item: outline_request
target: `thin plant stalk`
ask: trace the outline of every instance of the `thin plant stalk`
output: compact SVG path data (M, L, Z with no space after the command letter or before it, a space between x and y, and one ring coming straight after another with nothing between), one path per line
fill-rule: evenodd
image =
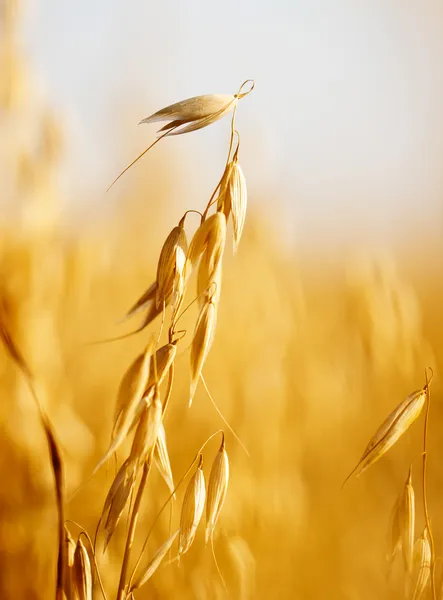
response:
M133 509L130 518L128 533L126 540L125 548L117 596L117 600L124 600L126 591L128 570L131 551L133 544L140 506L150 469L152 460L152 452L148 459L144 465L142 475L135 500Z
M424 424L423 439L423 464L422 477L423 499L424 515L426 527L428 532L431 554L431 562L430 566L431 572L431 578L432 596L433 600L437 600L435 580L435 548L434 541L431 529L428 507L427 490L427 444L430 404L430 389L427 369L425 372L426 384L426 408Z

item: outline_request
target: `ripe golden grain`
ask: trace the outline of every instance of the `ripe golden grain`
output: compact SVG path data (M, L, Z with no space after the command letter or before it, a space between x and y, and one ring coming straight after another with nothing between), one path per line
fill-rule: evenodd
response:
M74 578L73 576L74 586L78 600L92 600L92 571L89 556L86 548L81 538L79 538L76 547L74 558L73 570Z
M179 279L183 276L184 262L184 258L187 253L187 240L183 224L182 222L174 228L168 236L163 246L161 251L157 269L156 290L156 308L163 307L163 303L172 296L178 275Z
M234 234L234 253L237 250L243 230L246 216L247 204L247 191L246 180L242 170L237 161L234 161L231 175L229 183L230 191L231 209Z
M160 473L173 497L175 498L174 489L174 484L172 470L167 446L165 429L163 423L160 423L157 440L154 452L154 457L155 463Z
M415 544L414 549L414 565L417 571L416 582L413 596L413 600L419 600L423 595L430 582L431 570L431 550L428 531L425 529L422 535Z
M183 501L180 522L179 545L178 555L179 557L187 552L193 543L197 529L202 516L205 504L206 492L204 475L201 466L202 462L200 459L200 464L188 484Z
M136 475L136 469L133 461L127 459L120 468L110 488L106 498L100 519L100 525L102 522L106 534L103 552L108 545L111 538L114 533L126 505L129 497L134 487Z
M153 386L152 391L145 397L144 401L145 405L136 430L130 453L129 460L134 463L139 465L143 464L152 453L156 444L159 430L162 419L162 405L157 386Z
M217 317L217 310L215 304L211 300L206 302L201 311L195 328L191 350L190 364L191 368L191 377L189 407L191 405L205 361L212 345L215 334Z
M399 505L399 522L402 541L403 553L406 569L410 573L412 569L415 527L415 495L412 483L412 471L410 467L407 481L406 481Z
M206 543L212 538L216 524L219 518L226 497L229 480L229 462L227 453L225 447L225 441L223 436L222 444L214 460L209 477L206 507L206 520L205 539Z
M398 440L408 429L419 416L425 404L426 398L426 394L424 390L420 390L412 393L408 397L404 399L396 409L390 413L370 441L357 465L347 478L345 482L354 474L358 477L370 466L385 454Z
M176 135L193 131L206 127L222 117L234 108L237 99L237 95L227 94L212 94L193 97L170 105L158 111L152 115L140 121L140 124L162 121L171 121L158 131L163 132L168 131L167 135Z

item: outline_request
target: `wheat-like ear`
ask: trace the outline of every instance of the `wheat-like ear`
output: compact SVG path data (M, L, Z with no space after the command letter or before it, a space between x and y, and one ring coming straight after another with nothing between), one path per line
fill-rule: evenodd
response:
M389 415L382 424L370 441L357 465L347 478L344 483L353 475L359 476L370 466L385 454L398 440L408 429L419 416L425 404L426 394L425 390L420 390L411 394L393 411Z

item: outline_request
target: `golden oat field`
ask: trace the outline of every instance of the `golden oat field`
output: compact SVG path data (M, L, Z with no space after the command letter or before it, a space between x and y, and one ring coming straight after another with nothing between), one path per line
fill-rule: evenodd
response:
M182 324L188 331L177 351L174 385L164 425L176 485L207 437L223 428L230 465L229 487L213 540L218 569L201 524L191 548L178 561L167 558L134 598L207 600L227 598L242 600L376 600L413 597L415 582L408 587L400 554L389 564L392 508L403 489L411 463L416 502L415 541L423 532L422 455L423 417L369 470L341 487L384 418L410 393L425 386L425 367L433 369L428 446L428 509L434 537L436 593L442 599L443 513L443 392L441 382L443 347L443 259L435 251L441 244L422 233L382 256L357 248L326 267L320 258L303 261L281 243L277 226L271 227L255 208L251 192L243 238L234 258L228 240L215 340L204 367L205 378L214 400L250 455L226 427L200 384L189 409L189 354L198 307L192 305ZM160 330L160 317L139 334L107 344L90 343L125 333L139 325L137 318L122 324L119 320L156 277L158 255L165 239L181 216L168 203L167 174L175 165L153 154L130 175L114 208L74 229L62 217L58 174L63 153L63 123L48 106L36 108L30 77L16 41L15 2L3 6L0 46L0 161L2 208L0 239L1 305L11 333L32 371L38 396L57 434L65 472L65 517L75 540L82 525L93 538L116 467L112 459L90 479L91 473L109 445L118 386L130 364ZM0 599L46 600L55 597L57 550L57 508L47 443L34 399L5 346L0 347ZM115 598L129 522L124 513L105 553L99 550L96 555L108 599ZM135 556L170 491L157 471L152 470L141 504L134 545ZM178 523L185 487L179 487L176 498L159 519L147 544L151 556L169 536L171 522ZM220 441L211 440L204 452L203 471L207 481ZM102 597L96 576L92 577L93 599ZM429 584L421 598L432 597ZM148 174L149 161L156 167Z

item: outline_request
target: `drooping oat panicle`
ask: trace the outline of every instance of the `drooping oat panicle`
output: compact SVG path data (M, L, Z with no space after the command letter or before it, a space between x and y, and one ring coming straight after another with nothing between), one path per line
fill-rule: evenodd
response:
M371 439L360 460L357 465L347 478L345 482L353 475L359 476L370 466L385 454L399 439L419 416L425 404L426 394L424 390L414 392L403 400L397 408L391 412Z
M135 433L129 459L132 462L141 465L146 461L153 451L157 441L158 434L162 419L162 405L158 390L158 386L153 386L152 391L144 400L145 404L144 408Z
M234 252L237 250L242 233L246 217L247 203L247 191L246 180L244 176L243 171L237 161L235 160L233 164L230 180L229 179L231 208L234 236Z
M215 122L233 109L237 101L237 96L230 94L212 94L193 97L168 106L158 111L152 115L142 120L139 124L163 121L170 121L166 125L159 130L159 133L167 132L167 135L176 135L197 130L207 126Z
M187 243L186 234L184 228L184 223L180 222L180 224L174 228L168 236L162 248L158 263L156 285L156 308L162 308L164 302L172 296L177 276L177 271L179 276L183 276L184 263L188 248Z
M93 582L91 565L88 553L83 541L79 537L74 554L73 574L74 574L73 580L78 600L92 600L92 588Z
M206 302L201 311L195 329L191 349L191 355L190 359L191 369L191 374L190 395L189 406L191 406L192 402L205 361L212 345L215 334L217 317L217 311L215 303L211 300Z
M412 473L410 467L408 476L399 504L399 522L403 551L403 555L407 572L410 573L412 569L413 559L415 524L415 495L412 483Z
M416 568L417 574L415 587L413 596L413 600L419 600L423 595L430 582L431 570L431 549L430 545L429 534L426 528L421 536L414 545L414 565Z
M120 468L110 488L105 501L100 521L103 525L106 536L103 550L104 552L116 528L127 503L130 494L134 487L136 476L136 471L134 463L127 459Z
M212 538L214 531L217 522L226 497L229 480L229 462L227 453L225 447L225 441L223 436L222 444L214 460L211 470L208 485L206 508L206 520L205 539L206 543Z
M175 499L173 475L167 446L165 429L162 422L160 424L157 440L154 452L154 461L171 494L173 494L173 498Z
M180 521L179 546L178 553L179 557L188 551L194 540L197 529L202 516L205 504L206 493L204 475L202 469L202 459L200 459L200 463L196 471L189 482L186 490L183 502Z
M145 584L152 576L158 568L177 537L180 530L178 530L174 533L170 537L156 552L145 569L143 571L140 576L136 577L131 587L131 591L139 588Z

